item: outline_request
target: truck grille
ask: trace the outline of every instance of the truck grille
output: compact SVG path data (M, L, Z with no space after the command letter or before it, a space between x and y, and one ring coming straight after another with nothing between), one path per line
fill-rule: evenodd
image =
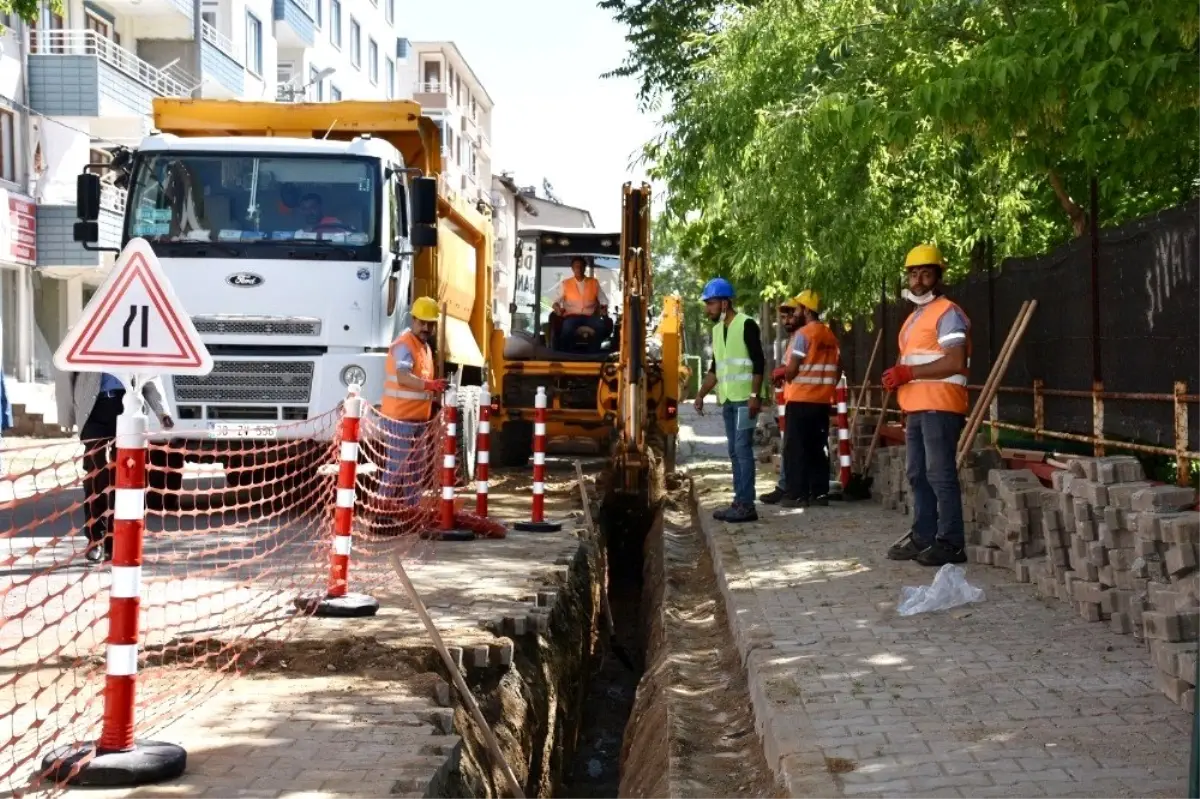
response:
M216 360L212 372L205 376L174 376L173 381L176 403L294 404L304 404L310 401L314 367L312 361L280 361Z
M320 319L304 317L279 317L224 315L192 316L193 323L199 333L214 335L265 335L320 336L322 324Z

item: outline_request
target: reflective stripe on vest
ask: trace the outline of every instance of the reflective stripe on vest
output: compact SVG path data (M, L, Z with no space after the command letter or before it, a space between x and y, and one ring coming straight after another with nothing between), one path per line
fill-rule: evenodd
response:
M752 394L753 380L753 363L746 348L744 328L749 317L739 312L726 327L723 320L714 325L712 332L713 353L716 366L718 401L722 403L747 401Z
M912 366L932 363L946 356L945 344L965 343L966 349L965 367L961 372L941 379L915 379L897 390L897 401L904 412L941 411L966 415L968 411L969 399L967 388L971 350L969 336L970 322L960 308L945 297L939 297L928 305L913 312L904 323L899 334L900 364ZM956 309L968 323L968 334L955 334L946 342L939 342L937 328L939 321L944 314Z
M821 404L832 404L835 400L835 390L838 377L837 366L840 355L837 339L825 324L818 322L811 322L799 330L796 336L804 335L808 342L808 349L803 358L796 376L787 386L785 396L786 402L799 402ZM788 358L796 354L794 346Z
M572 277L563 280L563 302L565 314L569 316L592 316L597 309L600 288L598 280L594 278L585 278L582 286Z
M388 352L385 367L385 377L382 406L382 414L389 418L402 421L423 422L431 419L433 395L428 392L411 389L400 385L397 379L397 366L394 359L394 349L397 344L405 344L413 356L412 375L425 380L433 379L435 372L431 352L428 346L409 330L405 330L393 343Z

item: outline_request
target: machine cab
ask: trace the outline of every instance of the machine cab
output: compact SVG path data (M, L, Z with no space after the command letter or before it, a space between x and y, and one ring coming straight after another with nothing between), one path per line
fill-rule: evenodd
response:
M522 230L520 234L520 251L516 270L511 325L512 334L504 355L512 359L605 361L618 350L619 313L621 300L620 271L620 233L599 231L591 228L561 228L541 227Z

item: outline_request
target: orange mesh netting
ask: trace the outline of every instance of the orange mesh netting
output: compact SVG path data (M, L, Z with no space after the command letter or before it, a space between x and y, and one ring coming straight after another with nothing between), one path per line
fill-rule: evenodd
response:
M164 439L154 434L149 443L137 685L136 734L143 739L176 719L227 676L252 665L265 646L294 636L311 617L294 609L297 597L324 593L328 586L342 416L340 409L315 419L279 427L276 440ZM102 720L109 589L113 577L109 564L88 559L88 507L95 539L112 529L111 469L103 451L107 443L73 441L4 451L0 479L0 791L21 792L51 788L40 776L43 758L55 747L96 740ZM368 594L396 583L387 559L394 551L412 557L424 531L437 527L444 429L441 422L403 423L384 418L367 405L362 416L348 590ZM503 535L503 527L462 510L456 521L482 535Z

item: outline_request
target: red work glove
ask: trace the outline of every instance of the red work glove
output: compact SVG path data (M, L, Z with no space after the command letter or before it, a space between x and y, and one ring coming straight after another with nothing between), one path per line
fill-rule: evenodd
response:
M441 394L445 392L447 388L447 381L444 379L435 379L433 380L427 380L423 381L423 390L429 392L437 394Z
M772 377L772 382L777 383L783 381L785 378L785 373L786 367L780 366L773 370L771 377Z
M882 377L882 382L885 388L890 391L894 391L901 386L910 382L914 379L913 371L911 367L907 365L899 365L885 371Z

